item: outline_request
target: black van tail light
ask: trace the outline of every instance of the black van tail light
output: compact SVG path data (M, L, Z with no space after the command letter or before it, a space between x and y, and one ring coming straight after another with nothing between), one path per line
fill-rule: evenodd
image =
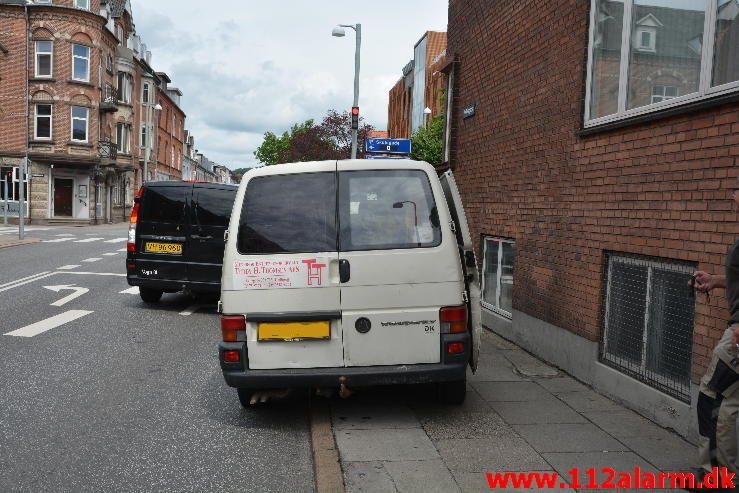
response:
M142 196L144 191L144 187L142 186L137 193L134 199L134 204L132 208L131 213L129 224L128 240L127 245L127 253L135 253L136 230L136 226L138 221L138 217L140 206L140 200Z
M221 315L221 327L223 339L224 342L237 342L245 340L246 320L243 315Z
M467 330L467 307L463 304L462 306L444 307L440 309L441 333L465 333Z

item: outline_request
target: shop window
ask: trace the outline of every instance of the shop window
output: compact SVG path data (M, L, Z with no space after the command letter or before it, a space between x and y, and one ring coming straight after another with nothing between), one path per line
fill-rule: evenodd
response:
M2 166L0 169L0 200L3 201L7 198L8 201L19 201L20 188L19 167L15 166ZM24 176L25 192L24 197L28 200L30 190L28 184L28 175Z
M485 238L483 247L482 306L507 318L512 318L512 302L514 275L515 245L513 241L494 238Z

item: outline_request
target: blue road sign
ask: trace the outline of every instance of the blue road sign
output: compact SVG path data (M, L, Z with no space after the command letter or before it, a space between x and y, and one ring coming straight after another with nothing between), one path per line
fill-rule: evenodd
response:
M399 154L410 155L411 151L411 139L393 139L369 138L366 142L366 152L374 153Z

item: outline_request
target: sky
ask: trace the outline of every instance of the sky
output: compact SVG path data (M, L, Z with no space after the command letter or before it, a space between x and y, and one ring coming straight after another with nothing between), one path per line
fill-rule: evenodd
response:
M355 41L352 29L344 38L331 37L332 28L338 24L362 24L362 39L359 104L363 118L378 129L386 130L388 92L400 77L402 68L413 56L413 47L426 30L446 31L448 0L378 0L368 3L349 0L282 0L278 1L234 0L131 0L136 31L151 52L154 70L167 72L172 80L170 87L178 87L183 91L182 106L187 116L186 126L194 135L197 149L211 159L233 169L258 165L253 153L267 131L280 133L296 123L312 118L319 122L329 109L348 110L352 107Z

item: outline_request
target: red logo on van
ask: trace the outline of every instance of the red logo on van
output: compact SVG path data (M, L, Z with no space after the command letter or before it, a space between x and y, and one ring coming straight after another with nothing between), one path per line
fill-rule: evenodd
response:
M322 286L322 273L327 264L323 263L319 263L316 259L311 259L309 260L303 260L302 262L307 265L308 286L314 286L314 281L316 286Z

